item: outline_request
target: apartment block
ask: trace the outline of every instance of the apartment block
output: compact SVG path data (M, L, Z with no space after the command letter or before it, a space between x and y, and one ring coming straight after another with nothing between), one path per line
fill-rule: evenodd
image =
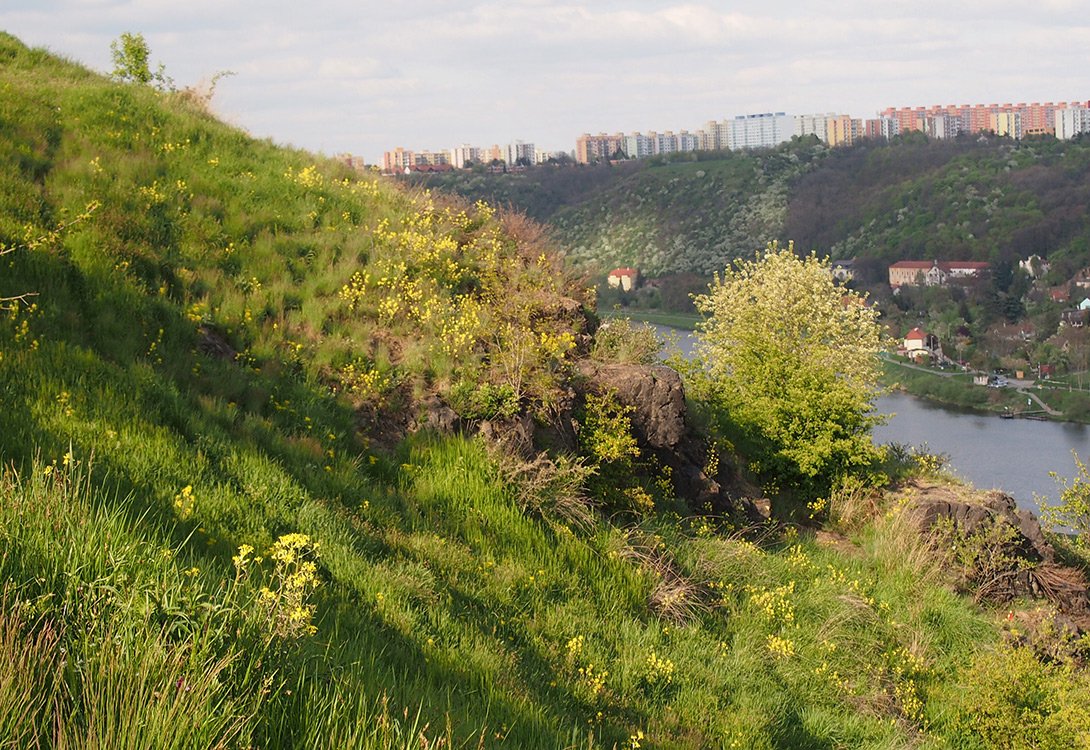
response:
M474 164L481 163L482 159L482 149L467 144L463 144L450 150L450 162L455 168L460 169L465 168L467 164Z
M413 163L417 166L435 166L446 165L450 163L450 156L448 151L420 151L415 153Z
M1054 123L1056 138L1068 140L1084 133L1090 133L1090 101L1084 105L1073 105L1054 111Z
M1054 102L947 105L935 105L928 107L916 107L888 108L880 113L881 118L888 118L896 122L897 132L903 133L917 131L939 138L950 138L962 133L970 134L990 131L1016 138L1032 135L1047 135L1056 133L1056 113L1070 107L1081 107L1081 103Z
M504 160L508 165L512 166L519 163L521 159L523 164L530 165L535 164L535 147L533 143L526 143L522 141L516 141L505 146L505 155Z
M383 158L383 172L387 174L403 173L409 168L416 164L414 151L399 147L391 151L385 152Z

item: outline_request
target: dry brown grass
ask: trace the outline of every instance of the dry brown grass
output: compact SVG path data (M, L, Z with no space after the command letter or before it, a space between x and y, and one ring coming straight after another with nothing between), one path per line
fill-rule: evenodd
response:
M706 582L699 581L685 574L669 552L663 542L655 537L636 530L628 530L615 551L620 557L634 561L654 577L655 585L648 602L650 609L659 617L676 625L691 621L711 610L711 592Z

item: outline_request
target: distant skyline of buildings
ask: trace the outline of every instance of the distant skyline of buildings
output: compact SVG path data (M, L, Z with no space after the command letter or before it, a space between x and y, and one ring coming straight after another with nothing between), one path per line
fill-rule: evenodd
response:
M920 132L937 139L987 132L1016 139L1037 135L1052 135L1065 140L1090 131L1090 100L1065 102L943 105L885 108L874 118L861 119L834 112L798 115L779 112L744 114L706 123L698 130L598 133L582 133L577 139L572 153L538 150L533 143L517 140L504 146L481 148L466 144L442 151L413 151L399 147L384 153L382 171L391 174L417 170L460 169L472 164L537 165L563 154L582 165L617 158L640 159L658 155L703 150L738 150L774 147L796 136L814 135L829 146L849 145L862 138L890 138L905 133Z

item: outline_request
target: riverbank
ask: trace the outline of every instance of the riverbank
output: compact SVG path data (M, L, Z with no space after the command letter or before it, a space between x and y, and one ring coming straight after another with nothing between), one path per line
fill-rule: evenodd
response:
M694 331L702 319L700 315L652 310L640 310L628 308L599 311L601 318L626 318L635 322L643 322L655 325L687 331Z
M883 360L883 385L939 404L1006 416L1090 424L1090 392L1078 390L1065 384L1043 383L1031 380L1012 380L1007 387L987 387L973 383L974 373L918 366L888 355Z

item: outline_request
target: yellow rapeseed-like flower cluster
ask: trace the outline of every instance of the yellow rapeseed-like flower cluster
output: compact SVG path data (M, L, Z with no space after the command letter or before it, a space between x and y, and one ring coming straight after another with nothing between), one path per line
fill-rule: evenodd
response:
M771 634L767 636L766 643L767 650L774 656L778 658L787 658L795 655L795 648L792 641L784 637Z
M186 485L180 492L175 495L173 505L179 518L184 521L191 517L195 508L196 500L193 494L193 489L191 485Z
M333 391L350 394L360 400L375 405L380 405L391 384L390 377L364 362L350 362L342 367L337 374L338 384Z
M791 581L783 586L771 588L763 588L747 587L746 591L750 594L749 603L751 608L773 624L790 624L794 622L795 616L794 606L790 598L793 594L795 589L795 581Z
M663 686L672 683L675 671L675 664L670 660L659 656L656 651L652 649L646 660L646 671L644 677L645 682L652 686Z
M294 168L289 168L285 175L288 179L305 188L314 188L321 187L324 183L324 178L315 165L310 165L295 173Z
M312 621L316 606L308 601L312 593L320 584L315 560L318 556L319 545L304 534L292 533L278 537L268 555L274 562L271 585L262 587L258 595L258 601L267 615L270 635L283 638L297 638L316 633L317 629ZM236 557L245 564L247 552L243 546Z

